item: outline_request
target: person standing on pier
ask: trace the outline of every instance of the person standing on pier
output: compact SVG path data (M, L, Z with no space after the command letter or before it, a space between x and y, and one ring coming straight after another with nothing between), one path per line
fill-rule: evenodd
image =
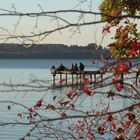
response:
M80 64L79 69L83 71L85 66L80 62Z
M75 71L78 71L78 67L77 63L75 63L74 68Z

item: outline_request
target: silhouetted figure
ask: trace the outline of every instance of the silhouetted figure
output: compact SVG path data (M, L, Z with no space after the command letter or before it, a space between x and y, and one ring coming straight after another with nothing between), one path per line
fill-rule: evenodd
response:
M51 67L51 71L53 70L57 70L56 69L54 65Z
M84 70L84 66L85 67L80 61L79 69L82 70Z
M74 64L72 62L71 69L72 70L74 70Z
M58 69L59 71L63 71L66 70L65 66L63 66L62 62Z
M78 67L77 63L75 63L74 70L77 71L78 71Z
M54 65L51 67L51 71L53 74L53 76L57 75L55 73L56 69Z

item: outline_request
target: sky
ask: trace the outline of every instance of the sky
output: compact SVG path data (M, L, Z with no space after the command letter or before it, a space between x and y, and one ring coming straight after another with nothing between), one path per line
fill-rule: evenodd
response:
M85 3L80 4L80 0L0 0L0 9L5 9L13 11L15 10L18 12L24 12L22 13L31 12L51 11L56 10L65 10L69 9L88 10L91 8L94 12L98 11L98 7L101 0L89 0ZM69 28L60 32L56 32L48 36L44 39L39 41L39 38L35 38L35 43L45 43L58 44L75 45L79 45L84 46L91 43L96 43L97 45L101 45L105 47L108 44L109 40L104 38L102 43L102 34L103 24L98 24L100 25L96 25L86 26L79 29L81 30L76 30L76 28ZM21 18L17 17L4 16L0 16L0 20L1 22L0 27L5 27L3 32L3 28L0 28L0 37L6 34L10 34L12 35L14 34L23 35L42 32L44 31L53 29L58 26L58 25L57 21L53 18L43 17L34 18L24 17ZM79 15L73 14L63 14L62 17L73 23L75 23L79 17ZM86 16L84 21L98 20L99 17L95 16ZM23 42L23 44L25 40L9 40L6 42ZM64 23L60 22L59 23L62 27ZM4 12L0 10L0 14ZM92 7L88 6L91 5L92 3ZM27 42L28 44L28 40L26 40Z

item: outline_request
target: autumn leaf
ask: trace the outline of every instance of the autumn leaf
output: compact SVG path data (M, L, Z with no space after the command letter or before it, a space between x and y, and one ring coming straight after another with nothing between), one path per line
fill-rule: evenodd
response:
M68 93L66 94L69 99L73 99L77 94L77 93L70 92L66 92Z
M111 90L107 93L108 95L107 96L108 98L113 97L115 96L115 92Z
M127 112L125 116L127 116L130 121L133 121L135 118L135 114L133 112L129 111L130 112Z
M120 134L120 133L124 133L124 128L123 130L120 126L117 130L117 133Z
M50 109L54 110L55 108L55 106L51 104L47 104L46 106L46 110L49 109Z
M27 119L31 119L30 120L34 117L30 114L27 118Z
M110 27L112 26L107 26L103 27L102 33L110 33Z
M115 130L116 128L116 124L113 122L111 122L112 129Z
M35 111L31 108L28 108L29 113L33 113Z
M43 100L44 99L40 99L39 102L38 100L34 107L34 109L37 109L41 107Z
M61 118L63 119L67 118L67 114L63 112L61 114Z
M107 120L108 122L112 122L113 118L114 117L110 114L109 116L108 114Z
M136 49L140 48L140 47L136 40L131 40L130 45L132 48L132 49L136 50Z
M86 95L91 96L91 91L87 88L84 86L82 86L82 90Z
M98 134L103 135L104 135L105 131L104 133L105 129L103 126L101 126L96 130L98 130Z
M140 128L137 130L136 130L135 134L137 138L140 138Z
M86 84L89 84L89 78L86 78L84 77L80 79Z
M23 117L22 113L17 114L18 118L19 116L21 120Z

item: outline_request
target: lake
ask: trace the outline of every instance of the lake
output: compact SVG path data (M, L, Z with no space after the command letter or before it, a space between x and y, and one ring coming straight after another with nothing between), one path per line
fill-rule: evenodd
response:
M17 116L17 114L23 111L23 108L9 103L2 103L3 101L7 102L8 101L17 102L26 105L30 107L34 105L37 101L43 97L44 98L46 102L52 102L52 97L55 95L59 95L63 94L64 90L68 90L63 88L63 92L61 89L53 90L45 90L50 83L51 86L52 82L51 80L52 78L50 71L51 66L54 65L57 67L62 63L67 67L68 67L73 63L77 63L78 65L81 61L85 66L85 70L96 70L103 65L102 64L100 60L98 65L94 65L90 63L90 60L70 59L65 60L59 59L0 59L0 103L1 101L0 108L0 122L12 122L16 120L20 120ZM0 129L0 140L15 140L20 138L29 130L29 126L15 126L11 125L9 126L1 126ZM90 106L95 106L98 101L102 95L99 95L101 96L91 98L86 100L85 96L81 97L80 102L76 105L78 105L84 110L85 110ZM6 84L12 84L16 85L20 84L25 85L43 86L41 91L31 90L34 88L24 86L18 87L20 86L13 87ZM124 104L122 100L116 100L116 106L117 108L123 104ZM10 105L10 109L8 108Z

